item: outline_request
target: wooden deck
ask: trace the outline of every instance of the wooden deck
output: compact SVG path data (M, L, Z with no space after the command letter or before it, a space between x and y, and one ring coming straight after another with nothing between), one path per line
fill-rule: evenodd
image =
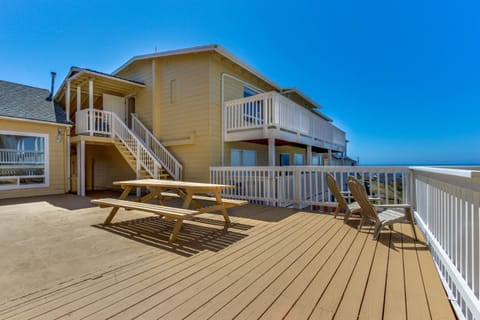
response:
M355 219L348 226L342 223L343 217L334 218L330 215L304 212L288 213L282 208L283 219L276 221L262 214L262 207L247 206L232 213L233 227L226 234L222 232L223 219L218 215L207 214L185 223L176 243L168 244L171 223L155 217L113 224L104 232L111 232L112 247L119 236L128 237L154 247L155 252L113 267L98 276L84 276L0 305L0 319L53 319L65 317L71 319L256 319L455 319L428 250L422 238L420 242L413 241L411 228L407 225L395 225L396 232L383 231L378 241L372 240L371 227L357 233Z

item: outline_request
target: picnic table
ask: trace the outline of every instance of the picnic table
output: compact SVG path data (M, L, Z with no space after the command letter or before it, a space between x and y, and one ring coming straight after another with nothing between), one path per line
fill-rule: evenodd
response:
M220 211L225 221L225 230L227 230L230 223L230 219L228 214L227 209L234 206L245 205L248 201L231 199L222 199L221 192L224 189L235 188L231 185L227 185L193 182L179 181L156 179L143 179L139 180L131 180L114 182L114 185L120 186L123 190L119 199L115 199L109 198L92 200L91 202L102 207L112 207L112 208L104 223L109 225L120 208L131 210L139 210L161 215L176 221L173 232L170 237L170 242L175 241L177 235L181 228L184 219L189 219L195 215L205 213ZM136 201L130 201L126 200L132 188L144 187L150 192ZM182 208L169 207L165 205L165 200L169 198L179 198L183 200ZM157 197L161 205L146 203ZM195 210L189 209L192 206Z

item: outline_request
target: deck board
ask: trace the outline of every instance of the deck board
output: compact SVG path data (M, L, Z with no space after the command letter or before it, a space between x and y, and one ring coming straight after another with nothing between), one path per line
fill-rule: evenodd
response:
M66 317L73 319L122 319L136 317L140 319L277 319L281 318L294 319L406 319L455 319L429 253L422 237L416 242L412 241L412 230L408 224L395 224L395 231L383 230L378 241L372 239L371 227L366 226L359 232L356 228L358 222L354 219L345 225L342 218L334 219L332 215L303 212L286 215L280 220L270 216L273 209L266 210L259 206L247 206L246 210L258 210L249 217L231 217L234 224L252 227L235 230L246 237L232 238L232 233L214 237L196 224L202 219L187 223L187 232L179 236L180 245L169 250L159 245L156 255L142 257L111 268L100 275L84 275L58 285L48 290L40 291L0 306L0 319L47 319ZM167 222L152 221L134 228L120 224L116 231L129 233L138 232L158 243L168 240L168 232L158 231L159 225ZM220 215L205 215L214 227L220 228L222 219ZM201 242L201 247L211 249L195 251L194 241ZM112 245L119 234L112 233Z
M404 265L403 256L403 250L401 250L403 246L403 237L401 233L393 232L391 235L391 240L389 252L387 280L385 291L384 314L384 319L406 319L405 290ZM394 226L395 231L399 231L400 229L398 224Z

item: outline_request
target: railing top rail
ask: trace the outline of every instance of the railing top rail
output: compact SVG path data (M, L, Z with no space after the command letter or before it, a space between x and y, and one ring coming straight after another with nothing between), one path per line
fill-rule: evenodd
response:
M135 142L143 151L144 152L149 155L150 159L151 157L153 162L154 161L157 166L160 166L160 164L153 155L141 142L135 135L131 134L131 136L134 140ZM109 113L111 113L113 118L125 129L129 130L127 126L120 118L116 113L112 112Z
M161 143L146 127L138 118L136 114L132 114L132 116L136 124L140 125L145 132L149 137L151 139L161 148L163 152L169 156L169 160L173 162L181 171L183 168L182 164L172 155L170 151L164 147ZM168 169L166 165L164 169Z
M360 171L369 172L385 171L392 172L408 172L412 170L406 166L313 166L291 166L274 166L276 167L267 166L213 166L209 167L213 170L264 170L262 171L268 170L272 171L277 170L308 170L329 171L356 172Z
M275 94L279 94L274 91L269 91L271 92L260 93L253 96L246 97L229 100L224 102L224 103L226 106L240 103L241 102L243 103L248 102L252 102L256 101L261 100L266 96L272 96Z
M411 166L410 169L415 171L422 172L433 173L452 176L468 178L480 178L480 170L476 170L456 168L434 167Z

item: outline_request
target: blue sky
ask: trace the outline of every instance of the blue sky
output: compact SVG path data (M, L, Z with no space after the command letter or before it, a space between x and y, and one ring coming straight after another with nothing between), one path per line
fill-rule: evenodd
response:
M480 164L480 23L477 17L480 5L472 1L356 1L350 0L328 1L98 1L0 1L0 79L46 88L50 85L49 72L56 71L58 75L57 87L72 65L111 72L134 55L207 44L219 44L282 86L298 88L323 106L323 112L334 119L334 124L347 132L349 155L364 164Z

